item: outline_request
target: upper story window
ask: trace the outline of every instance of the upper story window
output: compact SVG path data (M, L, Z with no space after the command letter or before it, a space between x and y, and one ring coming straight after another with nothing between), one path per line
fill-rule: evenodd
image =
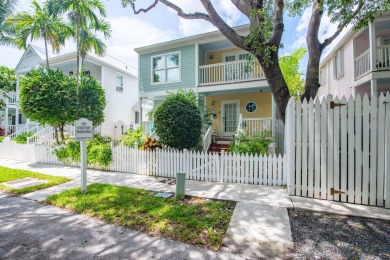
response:
M339 50L333 60L333 71L334 79L338 79L344 76L344 57L343 50Z
M120 92L123 92L123 75L117 73L116 76L116 90Z
M320 69L319 76L319 81L320 85L325 85L327 82L327 74L326 67L324 67Z
M161 83L176 82L180 81L180 52L172 53L157 56L152 56L152 83Z

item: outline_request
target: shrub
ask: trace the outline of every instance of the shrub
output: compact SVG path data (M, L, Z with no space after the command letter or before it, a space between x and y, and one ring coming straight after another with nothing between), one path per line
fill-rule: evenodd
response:
M197 146L201 138L202 120L200 110L196 104L196 97L194 93L190 91L189 92L179 91L178 93L170 95L154 112L155 124L156 133L159 137L160 142L164 145L182 150L183 149L191 149Z
M110 144L112 140L112 138L108 136L102 136L96 133L93 140L87 142L87 164L90 165L107 166L111 163L112 159L112 153ZM55 149L53 153L57 156L58 160L65 163L78 162L80 161L80 143L73 139L67 139L65 144Z
M143 133L143 128L140 124L136 129L130 129L121 137L120 142L124 145L128 147L134 148L135 143L137 142L140 147L143 143L143 137L142 139Z
M142 147L141 145L141 150L145 150L152 151L158 148L162 148L162 146L159 140L155 139L153 139L149 136L145 137L145 142L144 140Z
M15 143L22 144L26 144L27 142L27 138L33 136L34 134L35 133L31 133L25 132L20 134L14 138L12 139L17 142Z
M274 139L276 138L272 137L270 131L265 131L252 137L247 136L244 132L242 132L238 133L238 137L236 137L233 141L232 145L229 147L228 151L233 153L248 154L254 154L259 155L259 154L263 155L267 153L269 145L276 140Z
M4 136L0 136L0 143L3 142L4 138Z

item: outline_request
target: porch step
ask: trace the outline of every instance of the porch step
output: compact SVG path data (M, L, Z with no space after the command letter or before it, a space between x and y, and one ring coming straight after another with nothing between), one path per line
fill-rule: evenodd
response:
M211 144L208 151L211 153L221 153L221 151L227 152L226 151L228 150L229 146L228 144L220 144L215 143Z
M216 144L221 145L230 145L233 139L231 138L219 138L216 140Z

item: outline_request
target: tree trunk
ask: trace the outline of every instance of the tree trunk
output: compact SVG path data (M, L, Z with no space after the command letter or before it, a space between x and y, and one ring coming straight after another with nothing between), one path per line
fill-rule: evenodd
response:
M46 58L46 63L48 69L49 67L49 58L48 53L47 38L47 33L45 28L44 39L45 50Z
M264 64L261 58L257 58L259 62L263 69L266 78L273 95L277 110L277 117L285 123L285 118L286 108L290 98L290 95L288 89L287 83L286 83L279 65L277 55L274 54L272 58L273 64L268 66L264 66Z
M308 100L315 97L317 93L320 86L319 81L319 66L323 48L318 38L319 29L323 13L323 3L319 0L314 0L313 5L312 14L309 25L306 39L308 48L309 55L307 67L305 86L304 92L301 97L301 100L306 99Z
M57 145L61 144L59 142L58 133L58 129L56 125L54 128L54 132Z
M65 141L64 128L64 123L62 123L61 126L60 131L61 129L61 137L63 143Z

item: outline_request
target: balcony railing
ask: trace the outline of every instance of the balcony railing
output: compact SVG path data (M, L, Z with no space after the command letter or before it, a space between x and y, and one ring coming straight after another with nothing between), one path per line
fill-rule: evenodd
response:
M16 102L17 96L15 92L10 92L12 93L7 93L8 98L7 99L7 104L13 105L17 103Z
M356 79L357 79L363 76L371 71L370 59L371 55L370 54L370 50L368 49L358 57L355 60L355 73ZM381 46L377 46L376 50L377 54L376 65L376 70L389 70L390 68L390 45L383 45Z
M247 81L261 79L265 79L264 74L262 69L260 65L256 63L252 64L246 60L242 61L228 62L208 65L200 66L199 69L199 85L208 85L224 83L229 83Z

